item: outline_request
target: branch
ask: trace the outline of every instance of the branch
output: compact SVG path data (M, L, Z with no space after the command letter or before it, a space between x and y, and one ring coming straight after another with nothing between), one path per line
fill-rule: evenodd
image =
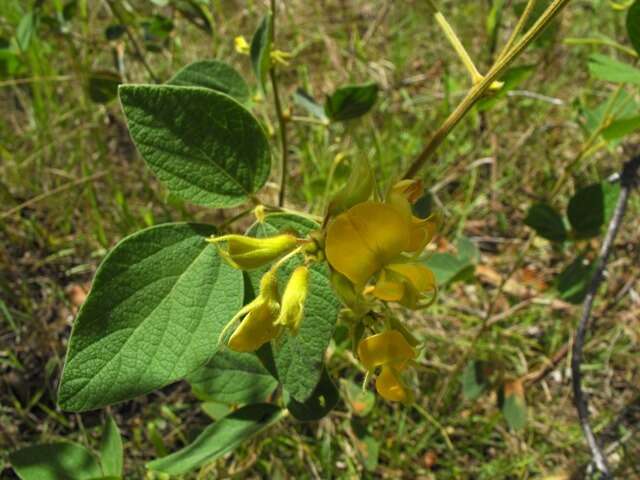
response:
M640 154L624 164L621 176L621 191L598 258L596 264L596 269L591 280L583 305L583 311L578 326L573 344L571 365L572 373L572 384L575 404L583 432L591 452L596 468L601 472L603 479L611 478L606 459L593 433L589 420L588 401L582 389L582 380L581 367L583 348L586 332L588 328L592 308L597 291L602 281L605 268L613 245L623 220L631 190L637 182L637 176L640 165Z

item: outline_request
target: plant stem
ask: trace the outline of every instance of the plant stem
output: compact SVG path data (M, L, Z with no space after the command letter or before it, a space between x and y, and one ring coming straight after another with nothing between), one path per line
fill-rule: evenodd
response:
M581 370L582 352L586 334L595 297L602 281L604 272L613 244L618 233L625 213L630 193L638 180L637 172L640 167L640 155L625 163L621 176L621 189L613 216L610 222L596 265L596 269L591 280L583 305L583 311L577 329L573 345L571 366L572 372L572 384L574 395L574 400L584 435L591 451L596 468L601 472L604 478L610 478L609 470L606 459L601 450L591 428L589 420L588 401L582 389L582 375Z
M515 27L498 57L498 60L502 58L512 47L516 39L524 27L530 16L538 0L529 0L524 10Z
M471 109L489 87L543 30L571 0L554 0L536 22L512 48L501 56L478 84L473 85L461 102L432 136L423 150L416 158L406 172L403 178L407 179L415 177L426 162L434 153L451 131Z
M287 120L283 112L282 104L280 98L276 71L274 66L272 65L269 71L269 75L272 87L274 98L274 102L279 128L281 147L281 161L280 188L278 198L278 206L283 206L285 201L288 160L288 143L286 126ZM271 0L271 45L273 46L275 35L276 21L275 23L276 11L276 0Z

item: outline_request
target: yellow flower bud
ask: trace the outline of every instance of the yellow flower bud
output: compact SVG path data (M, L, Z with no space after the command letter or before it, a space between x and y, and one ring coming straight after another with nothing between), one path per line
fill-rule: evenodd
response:
M290 278L285 288L282 298L282 302L280 314L275 323L289 328L294 336L297 334L304 314L304 306L308 292L309 276L309 269L305 266L300 266L295 269Z
M242 309L230 323L245 314L247 314L229 339L228 346L233 350L239 352L251 352L256 350L265 343L276 337L280 331L280 327L275 324L279 311L277 278L275 272L269 271L261 279L259 296Z
M234 40L234 44L236 52L240 54L245 54L243 55L249 54L250 48L250 47L246 40L243 36L236 36Z
M269 264L284 254L292 250L297 246L298 242L295 236L288 234L283 234L265 238L257 238L232 234L219 237L212 237L207 240L214 244L226 242L227 248L219 248L220 255L231 265L236 268L244 270L251 270Z

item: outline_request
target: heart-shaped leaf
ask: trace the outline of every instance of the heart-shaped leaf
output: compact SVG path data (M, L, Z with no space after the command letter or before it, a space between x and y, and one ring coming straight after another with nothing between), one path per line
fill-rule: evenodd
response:
M200 366L216 351L218 337L223 327L240 308L243 296L243 281L241 272L229 266L218 255L216 248L204 241L216 231L213 227L199 224L179 223L161 225L138 232L124 239L107 255L96 273L92 288L74 323L59 392L59 405L66 410L79 411L94 409L144 394L183 378Z

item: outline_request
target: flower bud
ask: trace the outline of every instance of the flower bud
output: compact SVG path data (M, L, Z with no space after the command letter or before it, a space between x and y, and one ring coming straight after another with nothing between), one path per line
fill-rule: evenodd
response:
M298 242L295 236L288 234L283 234L265 238L257 238L232 234L219 237L214 237L207 239L211 243L215 243L226 242L227 248L219 248L220 255L231 265L236 268L244 270L249 270L261 267L272 262L284 254L292 250L297 246Z
M293 335L297 335L304 313L304 306L308 292L309 276L309 269L305 266L301 266L296 268L289 279L282 297L282 303L280 313L275 323L286 327L290 329Z
M247 314L229 339L228 346L233 350L239 352L253 352L265 343L276 337L280 331L280 327L275 324L279 311L277 278L275 272L268 271L261 279L259 296L240 311L238 315Z

